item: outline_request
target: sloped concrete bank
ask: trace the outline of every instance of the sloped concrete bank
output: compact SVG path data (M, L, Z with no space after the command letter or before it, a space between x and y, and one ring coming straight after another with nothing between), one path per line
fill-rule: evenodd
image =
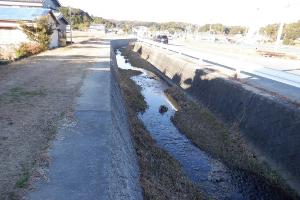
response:
M119 180L111 181L116 184L111 186L113 191L124 190L128 188L132 189L130 193L120 192L129 195L127 196L122 196L126 199L142 199L142 192L141 188L139 184L139 171L137 161L136 154L131 137L126 110L125 109L125 103L122 95L121 94L120 88L116 79L116 68L114 67L116 63L115 57L113 49L121 46L128 45L129 40L112 40L110 44L111 44L110 58L111 72L111 98L112 120L112 128L114 133L112 141L112 145L115 150L112 154L113 159L113 166L120 166L114 171L115 175L111 176ZM116 199L118 196L118 192L115 197L111 195L111 199ZM125 174L129 177L124 177ZM123 158L119 157L122 156Z
M138 52L141 56L157 68L163 75L167 81L177 85L193 96L226 121L238 126L248 140L250 145L262 159L267 161L281 176L285 178L290 185L299 193L300 189L300 156L299 152L300 148L300 110L297 105L291 104L286 101L267 94L259 90L246 85L241 84L240 82L211 75L208 70L196 68L193 64L169 55L157 49L140 44L135 42L134 51Z

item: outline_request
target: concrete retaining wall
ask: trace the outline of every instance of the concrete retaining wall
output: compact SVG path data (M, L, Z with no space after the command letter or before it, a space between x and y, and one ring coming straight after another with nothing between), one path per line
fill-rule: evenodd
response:
M127 46L129 43L134 42L137 40L135 39L115 39L117 40L112 40L110 41L110 45L112 49L116 49L122 47Z
M111 72L111 95L112 129L112 136L111 144L113 151L111 155L112 157L112 165L115 168L112 175L110 177L118 180L112 180L111 183L115 183L108 188L116 193L113 194L111 193L110 199L133 199L138 200L142 199L142 190L139 183L139 169L136 154L131 136L128 120L127 113L125 109L125 104L118 81L118 74L116 57L114 52L114 48L111 47L111 51L110 56L111 64L110 68ZM128 41L123 41L121 40L119 41L112 42L116 48L124 45L128 45Z
M168 55L162 51L136 42L133 50L140 53L141 57L145 59L155 66L171 81L181 87L194 97L211 109L214 112L219 115L226 121L232 123L238 123L240 129L256 152L284 177L291 186L298 191L300 190L300 109L293 105L261 92L256 89L243 85L236 81L220 78L208 78L208 72L195 68L194 64L184 61L173 56Z

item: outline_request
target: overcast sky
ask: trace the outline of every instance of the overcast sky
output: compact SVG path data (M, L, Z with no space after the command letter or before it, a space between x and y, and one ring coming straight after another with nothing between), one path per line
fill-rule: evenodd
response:
M93 15L110 19L125 20L154 21L158 22L175 21L189 22L197 24L214 23L218 22L228 25L254 25L272 23L282 21L290 22L300 20L300 0L59 0L63 6L70 6L83 9Z

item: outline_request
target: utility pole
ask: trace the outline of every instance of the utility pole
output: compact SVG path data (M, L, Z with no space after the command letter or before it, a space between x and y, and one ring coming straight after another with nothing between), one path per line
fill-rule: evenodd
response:
M73 8L69 7L69 11L70 21L70 33L71 45L73 43L72 38L72 9Z
M282 20L280 24L279 28L277 32L277 36L275 46L275 50L278 50L281 38L283 32L284 24L284 20ZM286 6L284 6L283 10L287 9L285 10L288 11L288 9L291 5L290 6L290 2L289 0Z
M275 49L278 50L278 49L280 42L283 31L284 26L284 22L281 22L278 30L276 41L275 45Z

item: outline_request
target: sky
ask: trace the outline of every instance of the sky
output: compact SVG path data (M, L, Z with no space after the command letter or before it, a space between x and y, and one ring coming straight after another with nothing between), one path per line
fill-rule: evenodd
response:
M202 25L208 23L222 23L228 25L244 25L249 26L258 25L262 25L279 22L294 22L300 20L300 0L59 0L63 6L70 6L84 10L93 15L109 19L124 20L151 21L159 22L176 21L187 22Z

